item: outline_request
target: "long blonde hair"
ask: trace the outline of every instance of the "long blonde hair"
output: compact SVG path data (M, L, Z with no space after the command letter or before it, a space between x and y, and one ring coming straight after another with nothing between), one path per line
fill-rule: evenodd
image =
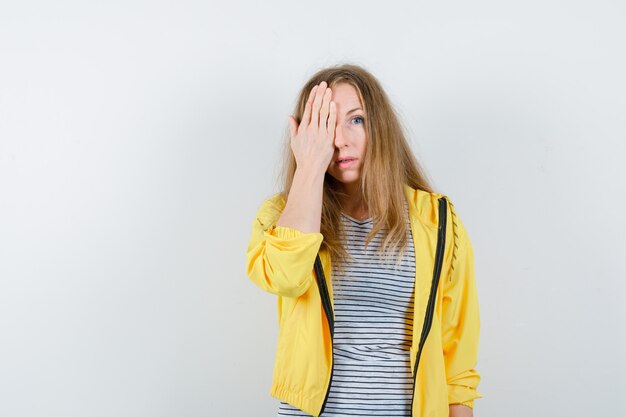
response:
M325 80L330 88L341 83L346 83L355 87L364 108L365 116L364 122L367 139L366 154L360 178L362 198L374 223L371 231L366 238L366 247L377 233L382 230L382 245L376 252L388 260L398 251L397 266L408 247L407 234L407 220L405 210L406 199L403 184L407 184L413 188L432 192L432 188L421 166L413 155L402 126L385 92L376 78L363 67L352 64L342 64L318 70L305 84L299 93L293 115L298 123L301 122L307 100L312 87ZM324 237L320 250L326 250L331 254L333 266L336 266L349 257L340 240L342 231L340 213L342 209L339 197L343 195L335 179L326 172L323 188L323 198L320 231ZM282 183L282 196L286 202L296 169L296 161L290 146L290 137L288 132L285 137L283 163L280 175Z

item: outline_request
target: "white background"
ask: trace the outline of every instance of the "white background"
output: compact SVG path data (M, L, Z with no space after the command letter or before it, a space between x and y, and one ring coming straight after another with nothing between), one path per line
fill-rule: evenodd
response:
M245 252L256 210L263 199L276 192L280 144L300 86L320 67L346 62L363 65L377 76L392 99L410 135L414 150L439 191L451 197L474 245L482 325L478 369L482 375L475 416L617 415L623 412L626 366L625 240L626 70L626 5L618 0L570 1L318 2L94 1L2 2L0 4L0 416L124 417L129 416L274 416L278 401L269 396L277 331L275 297L256 288L245 275Z

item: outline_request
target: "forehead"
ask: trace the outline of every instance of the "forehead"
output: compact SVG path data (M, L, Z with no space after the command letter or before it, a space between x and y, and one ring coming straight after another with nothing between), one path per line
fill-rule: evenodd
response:
M358 92L354 86L350 84L346 83L339 83L331 87L332 93L332 99L336 104L338 108L347 111L358 107L362 107L362 105Z

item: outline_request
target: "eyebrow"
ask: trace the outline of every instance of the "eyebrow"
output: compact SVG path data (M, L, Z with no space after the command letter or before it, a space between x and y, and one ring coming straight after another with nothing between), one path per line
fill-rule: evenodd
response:
M359 107L355 108L347 112L346 114L349 114L358 110L363 110Z

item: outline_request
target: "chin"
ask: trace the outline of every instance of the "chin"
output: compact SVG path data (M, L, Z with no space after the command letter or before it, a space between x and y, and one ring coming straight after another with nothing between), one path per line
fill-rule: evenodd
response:
M338 181L344 184L354 184L358 183L359 179L357 178L351 178L347 179L341 179Z
M359 181L359 177L357 176L348 175L340 176L331 175L337 182L345 185L350 184L358 183Z
M342 184L347 184L358 183L360 180L360 173L351 171L337 173L332 171L328 171L325 173L335 181Z

